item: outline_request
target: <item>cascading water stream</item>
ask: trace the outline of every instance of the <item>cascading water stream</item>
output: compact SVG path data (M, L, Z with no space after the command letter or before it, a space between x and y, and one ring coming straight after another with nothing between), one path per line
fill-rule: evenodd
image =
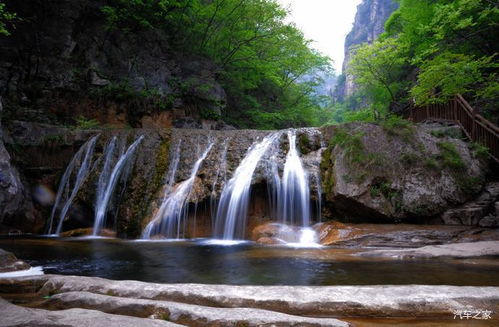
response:
M298 224L305 227L310 226L310 199L308 178L307 173L303 167L296 145L296 135L295 131L288 131L289 149L284 167L283 176L281 182L281 191L278 200L278 217L280 221L286 224Z
M106 157L104 165L104 170L99 178L98 193L95 210L95 218L93 232L93 236L98 236L105 223L107 209L111 196L113 193L124 167L133 155L137 147L143 140L144 136L141 136L130 145L125 153L121 155L119 159L110 174L109 173L110 164L108 159L112 158L112 152L114 149L114 145L110 148L109 152L105 154ZM114 144L113 139L109 145Z
M227 164L227 152L229 143L226 139L222 144L222 149L219 160L219 164L217 167L215 176L213 180L211 192L210 197L210 208L211 216L214 223L215 220L217 207L216 206L217 202L216 195L216 186L220 180L224 184L226 180Z
M142 239L149 239L154 235L161 234L166 237L180 239L182 226L184 226L187 218L188 201L196 176L201 165L204 160L213 146L211 142L195 163L191 171L190 177L186 180L182 182L164 199L159 209L149 224L147 225L142 234ZM174 171L176 170L177 161Z
M221 237L225 240L231 240L244 238L247 211L250 194L250 188L253 174L261 158L278 138L281 134L277 132L266 136L262 141L253 145L245 156L236 170L233 177L226 183L222 192L216 217L215 236Z
M65 192L69 193L69 183L72 172L74 171L79 163L80 165L75 177L74 185L69 196L66 200L59 214L59 220L54 234L60 234L63 224L63 222L79 189L87 177L92 167L91 162L95 147L96 142L99 135L96 135L86 142L77 152L69 164L61 179L53 208L51 214L49 225L48 233L53 234L53 225L55 214L61 202L63 193ZM83 161L82 159L83 153L84 154Z

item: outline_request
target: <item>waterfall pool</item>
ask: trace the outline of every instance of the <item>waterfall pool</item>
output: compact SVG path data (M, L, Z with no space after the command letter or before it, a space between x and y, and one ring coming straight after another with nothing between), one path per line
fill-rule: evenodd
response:
M80 275L100 277L119 280L134 280L164 283L192 283L250 285L390 285L413 284L487 286L499 286L499 262L496 257L484 257L463 259L449 258L401 259L359 256L358 253L369 249L336 248L332 247L308 248L298 248L279 246L263 246L248 242L238 243L230 246L208 239L169 241L132 241L104 238L60 238L48 237L6 236L0 238L0 248L13 252L17 257L29 263L34 267L41 266L46 274Z

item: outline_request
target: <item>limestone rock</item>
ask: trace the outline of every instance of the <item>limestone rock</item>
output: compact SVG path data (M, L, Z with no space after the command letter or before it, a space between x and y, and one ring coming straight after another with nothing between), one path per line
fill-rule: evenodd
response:
M424 128L418 125L392 128L381 125L353 123L337 127L328 127L322 130L325 140L330 140L339 134L344 140L345 144L330 145L324 152L321 167L323 188L325 193L326 203L337 217L343 221L364 222L425 222L452 206L463 203L482 188L484 181L485 164L476 158L465 142L452 138L441 139L432 135ZM451 166L442 155L447 148L459 162L459 166Z
M499 241L499 230L484 228L471 228L464 226L424 225L394 224L350 224L333 221L331 222L317 224L314 228L318 231L320 243L324 245L335 245L353 247L419 247L427 245L435 245L451 243L459 243L485 241Z
M365 317L425 317L449 319L449 313L469 306L494 311L499 303L499 287L481 287L430 285L415 285L395 286L391 285L375 286L248 286L185 284L158 284L133 281L115 281L92 277L44 275L46 276L0 279L0 291L9 285L10 291L18 283L22 289L27 283L32 285L44 283L38 294L41 295L70 292L89 292L97 294L136 299L144 299L160 301L168 301L205 306L231 308L255 308L280 312L294 315L348 317L356 316Z
M58 311L51 311L36 309L26 308L14 305L0 298L0 310L2 313L2 318L0 322L0 327L29 326L51 327L54 326L67 327L71 326L78 327L91 327L96 326L119 327L134 327L138 326L145 327L179 327L184 326L165 321L146 319L102 313L102 312L94 310L73 309Z
M32 203L22 182L18 171L11 161L11 158L4 145L3 139L4 135L2 128L3 128L1 121L3 106L1 96L0 98L0 226L6 218L9 218L15 220L19 217L24 217L29 220L33 220L32 212L29 211L32 207ZM15 225L14 221L8 225Z
M16 258L15 255L9 252L0 249L0 272L5 272L21 270L25 270L30 268L30 265Z
M465 243L449 244L423 247L414 249L392 250L377 250L363 253L363 255L370 256L386 256L403 258L406 257L441 257L445 256L466 258L464 257L492 256L496 256L499 255L499 241L485 241L483 242Z
M254 327L261 326L270 326L337 327L348 327L349 324L336 319L328 318L312 318L302 317L265 310L250 308L221 308L165 301L126 298L122 297L100 295L87 292L68 292L55 295L44 303L40 304L40 307L54 309L85 308L115 314L140 317L165 317L170 321L190 325L235 327L242 326Z
M446 211L442 215L442 219L445 224L452 225L462 225L473 226L492 227L497 226L497 216L495 213L495 203L499 198L499 182L492 182L486 185L482 193L475 199L466 203L463 205L456 208L452 208Z

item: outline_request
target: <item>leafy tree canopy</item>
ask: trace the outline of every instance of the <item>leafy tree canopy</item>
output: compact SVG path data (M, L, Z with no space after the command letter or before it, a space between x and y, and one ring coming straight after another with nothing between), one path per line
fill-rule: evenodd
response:
M364 44L355 49L350 72L359 86L359 96L363 97L370 109L388 111L390 106L414 101L420 105L431 103L446 102L457 93L461 93L490 119L497 122L498 116L499 85L497 57L499 40L499 9L497 1L483 0L401 0L399 9L393 13L386 23L385 28L386 32L371 44Z
M319 117L324 117L324 111L313 91L313 84L320 82L320 77L308 79L305 83L300 78L305 75L315 75L314 72L331 70L329 59L309 47L310 43L294 25L285 22L287 12L274 0L140 0L111 0L109 4L101 9L107 18L109 28L122 30L131 34L146 29L159 29L165 32L176 49L205 56L214 61L220 69L219 73L221 81L229 97L229 103L225 119L242 127L278 128L299 125L316 125L321 123Z

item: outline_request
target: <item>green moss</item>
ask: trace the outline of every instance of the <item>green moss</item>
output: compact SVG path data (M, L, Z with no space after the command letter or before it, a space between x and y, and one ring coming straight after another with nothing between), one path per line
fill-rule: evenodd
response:
M362 141L363 133L356 133L352 134L342 128L338 128L336 132L333 136L329 143L330 147L335 148L333 147L337 146L341 147L345 152L346 158L352 163L357 163L361 164L366 160L366 156L364 151L364 147Z
M414 127L413 123L396 115L389 115L386 119L381 122L380 121L380 125L386 133L390 136L396 136L401 137L404 141L408 142L412 141L412 138L414 134Z
M400 211L402 207L402 192L398 190L392 188L390 182L384 178L377 179L379 180L374 180L370 187L370 194L372 198L376 198L382 196L389 201L395 210L396 211Z
M84 117L80 115L77 119L76 117L76 124L75 128L78 129L94 129L99 128L99 123L97 120L93 119L87 119Z
M440 150L440 155L437 157L441 160L443 167L451 169L457 171L463 171L466 167L456 147L453 143L449 142L440 142L436 144Z
M417 154L413 153L403 153L400 158L403 163L409 166L413 166L414 165L420 161L420 157Z
M166 321L170 321L170 312L163 312L160 317L161 319Z
M479 191L484 182L484 181L483 177L479 176L475 177L459 174L461 175L456 175L455 177L459 186L463 193L467 195L472 195Z
M490 157L489 149L486 147L478 143L474 142L473 142L469 144L469 147L472 152L474 157L480 160L488 160Z
M332 157L332 152L330 148L327 148L322 155L322 160L320 165L321 171L322 188L324 189L327 194L333 191L334 185L335 183L333 170L334 166L334 160Z
M302 154L306 154L306 153L310 152L311 144L311 142L307 134L305 133L303 133L298 136L298 140L299 148Z
M148 213L151 201L163 184L163 179L168 167L169 159L169 153L170 143L168 138L159 145L156 155L154 174L150 180L146 180L143 178L133 178L133 191L130 195L128 206L131 212L131 217L126 226L124 226L127 236L134 237L140 235L142 228L142 222L144 218ZM133 176L137 176L136 165L133 172Z
M368 153L365 148L362 139L364 134L360 132L354 133L350 133L342 128L338 128L336 132L328 144L331 151L337 146L338 146L344 150L346 159L353 167L352 171L355 172L355 176L351 176L353 180L359 182L364 180L368 174L369 170L384 164L386 158L384 158L381 154L372 152Z
M435 170L436 169L439 167L438 162L432 157L428 157L430 158L426 158L424 162L424 166L429 169Z

